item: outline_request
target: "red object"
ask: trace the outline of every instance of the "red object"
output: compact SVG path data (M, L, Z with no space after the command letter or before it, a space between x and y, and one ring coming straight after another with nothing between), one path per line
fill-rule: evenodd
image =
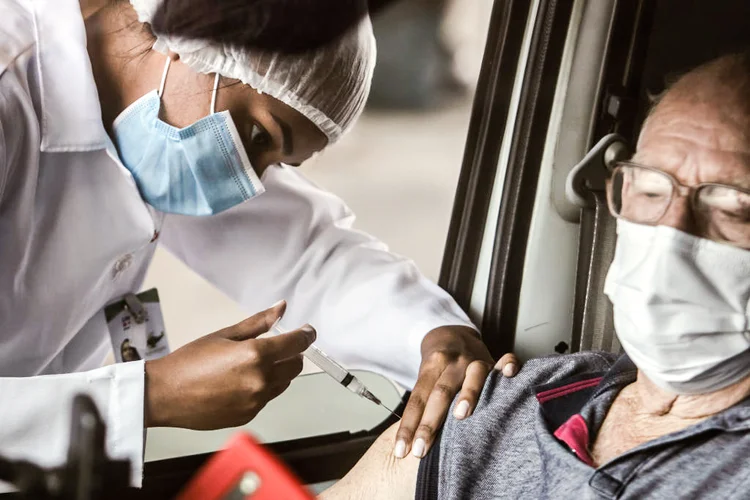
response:
M576 382L560 387L540 392L535 395L540 404L546 403L548 401L554 399L591 387L596 387L601 381L603 377L598 377L589 379Z
M314 500L314 496L299 481L279 459L248 435L240 434L231 439L226 449L215 454L178 496L176 500L223 500L227 499L266 500Z
M589 440L589 432L586 422L580 414L574 415L554 432L554 436L558 439L566 443L577 457L589 466L594 467L594 462L588 450Z

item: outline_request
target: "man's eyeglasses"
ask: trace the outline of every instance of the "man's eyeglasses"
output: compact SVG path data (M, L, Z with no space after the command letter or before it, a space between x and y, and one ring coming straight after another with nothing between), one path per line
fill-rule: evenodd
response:
M714 183L704 183L689 187L681 184L671 175L657 169L628 162L621 162L615 167L607 184L608 203L611 213L616 217L647 225L657 225L666 213L674 198L687 195L697 228L702 237L750 249L750 191L738 187Z

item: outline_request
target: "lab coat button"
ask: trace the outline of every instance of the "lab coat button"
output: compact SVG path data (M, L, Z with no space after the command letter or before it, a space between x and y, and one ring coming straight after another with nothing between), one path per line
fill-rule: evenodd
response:
M132 254L127 254L119 259L115 264L113 268L113 278L116 278L130 266L132 262Z

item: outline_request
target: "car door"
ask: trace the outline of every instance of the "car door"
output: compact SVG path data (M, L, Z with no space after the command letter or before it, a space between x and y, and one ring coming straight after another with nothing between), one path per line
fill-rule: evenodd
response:
M750 46L750 4L739 0L719 0L712 2L670 0L606 1L530 2L537 24L528 44L524 74L516 72L517 102L512 93L504 132L491 138L494 150L486 148L487 134L478 133L475 141L469 140L462 177L443 269L443 283L481 325L485 340L494 356L513 350L525 360L532 356L595 349L616 352L622 351L614 332L611 305L602 290L615 245L615 223L606 206L604 175L581 179L583 202L566 191L566 182L574 167L599 140L612 133L620 134L626 148L633 152L640 128L653 102L680 74L723 54L745 50ZM487 184L470 182L479 175L494 176L491 191ZM494 174L488 173L496 163ZM597 165L604 172L607 166Z
M517 57L495 77L504 80L511 71L516 77L494 87L494 91L475 111L476 124L492 124L471 128L443 269L442 282L482 327L483 336L494 357L513 350L523 358L595 347L607 349L618 346L590 340L602 331L590 318L596 311L607 317L596 272L591 263L605 262L612 247L591 239L598 234L612 232L605 206L594 204L586 209L570 204L565 194L565 181L572 168L599 138L614 130L627 135L632 121L627 103L637 101L640 68L655 3L651 1L568 1L503 2L508 15L528 16ZM486 64L486 74L501 67ZM487 104L497 98L504 108Z

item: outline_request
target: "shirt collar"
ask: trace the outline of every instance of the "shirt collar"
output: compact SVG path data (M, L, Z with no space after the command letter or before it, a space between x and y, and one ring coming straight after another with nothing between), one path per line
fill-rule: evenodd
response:
M626 355L622 355L607 371L591 371L585 370L546 384L534 387L533 392L539 404L541 412L550 429L554 430L580 411L593 395L605 387L611 387L613 383L628 383L635 380L637 371L635 367Z
M551 383L534 387L534 392L544 418L550 430L558 429L572 417L580 413L596 433L618 391L627 385L635 381L637 377L637 367L627 355L623 354L606 372L589 372L579 373ZM699 424L689 429L698 433L706 428L721 429L727 431L743 431L750 430L750 396L742 401ZM605 393L615 390L606 401L596 399Z
M106 133L102 121L99 99L86 46L87 42L85 28L78 0L31 0L35 20L36 54L41 101L41 150L47 152L65 152L98 150L106 147Z

